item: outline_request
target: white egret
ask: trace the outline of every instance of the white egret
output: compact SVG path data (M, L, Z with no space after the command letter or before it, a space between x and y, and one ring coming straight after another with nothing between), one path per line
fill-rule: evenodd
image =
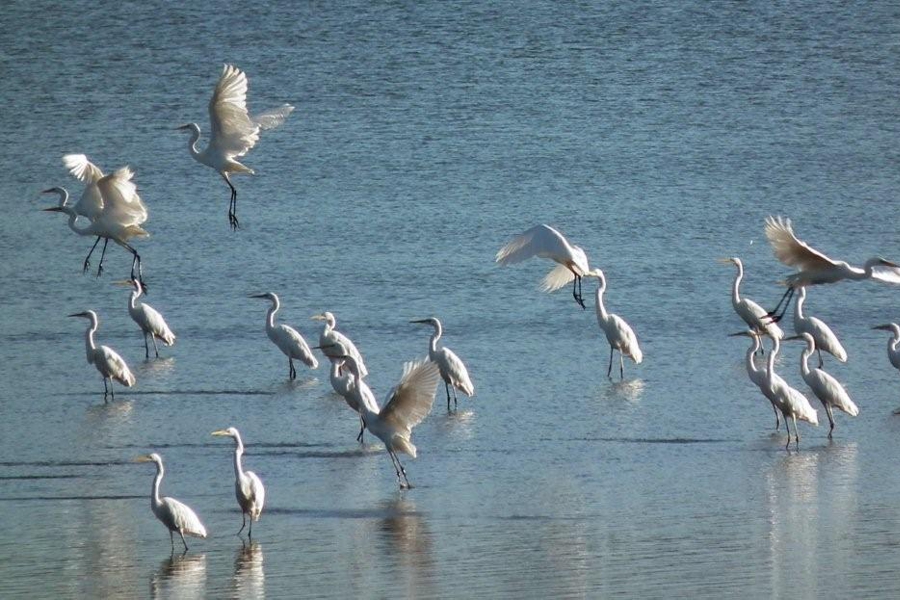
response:
M110 393L115 400L114 389L112 385L113 379L126 387L132 387L136 381L135 377L122 357L108 346L102 345L97 347L94 340L94 334L98 328L99 320L97 315L92 309L84 312L67 315L71 317L80 317L89 319L91 323L85 333L85 342L87 362L94 365L103 377L104 385L104 401Z
M776 258L786 265L798 268L796 272L786 277L785 282L788 288L776 307L769 313L774 321L780 320L788 308L795 289L799 287L837 282L844 280L858 280L871 279L900 285L900 265L879 257L872 257L864 263L863 268L854 267L843 261L836 261L809 246L795 236L789 219L768 216L765 223L765 234L771 245ZM785 309L778 313L783 303Z
M798 335L785 338L785 340L801 339L807 343L801 355L801 375L808 386L822 403L826 411L830 425L828 437L831 438L835 426L833 414L833 408L837 408L853 417L858 416L859 410L842 385L832 376L820 368L810 369L808 359L816 349L815 340L809 333L803 332Z
M624 356L631 358L635 364L640 364L642 360L642 352L639 346L637 338L634 332L627 322L616 314L608 313L603 302L603 297L606 287L606 279L601 269L594 269L584 275L598 278L598 288L595 294L597 322L605 334L610 346L610 359L607 377L611 377L614 350L618 350L620 354L620 378L624 379Z
M353 342L345 335L335 329L336 321L334 315L327 311L310 317L312 320L325 321L323 328L320 333L319 344L317 348L321 349L324 354L330 358L341 356L346 354L351 356L355 359L358 366L361 377L365 378L368 374L363 358Z
M128 308L130 316L141 329L145 346L145 358L149 359L149 348L147 340L149 336L153 343L156 357L159 357L156 339L161 341L167 346L173 346L176 337L169 327L161 314L155 309L146 303L137 301L143 292L143 287L139 280L135 279L124 283L134 286L129 301Z
M293 328L286 325L275 325L275 313L280 309L280 302L278 296L274 293L268 292L263 294L250 295L250 297L270 300L272 304L267 313L266 332L269 338L289 359L289 378L292 380L296 379L296 370L293 364L293 359L298 359L312 369L318 368L318 362L302 335Z
M343 398L350 408L360 414L359 407L361 402L374 412L378 412L377 401L363 378L357 385L354 376L349 369L343 369L344 358L331 358L330 381L335 392ZM364 437L365 423L360 415L360 430L356 441L363 442ZM315 349L321 349L318 345Z
M789 417L793 421L794 427L795 442L798 448L800 438L797 423L798 419L807 421L814 425L818 426L817 413L803 394L788 384L774 372L774 363L780 349L780 341L776 338L772 338L773 347L768 358L764 384L767 388L763 391L767 397L774 398L783 416L788 436L786 448L790 443L790 428L788 422Z
M900 370L900 326L896 323L888 323L871 328L875 330L883 330L890 331L893 333L892 337L888 340L887 353L890 361L893 367Z
M729 335L732 336L747 336L751 338L752 342L745 355L745 366L750 379L770 402L776 417L776 432L780 426L779 406L777 403L777 399L774 394L769 394L770 390L769 386L765 385L766 375L764 369L759 369L755 363L755 354L761 351L761 343L760 334L756 329L748 331L744 331ZM773 377L781 378L777 374L773 374Z
M744 274L742 261L736 257L718 259L722 264L732 264L736 266L737 270L732 289L732 304L735 311L750 328L772 337L783 338L783 332L778 325L766 319L767 311L754 301L740 295L740 287Z
M243 173L253 174L254 171L237 160L257 144L260 131L275 128L283 123L294 107L287 104L251 117L248 112L246 102L248 83L246 74L236 67L226 64L208 106L210 121L210 140L201 152L196 145L202 133L197 123L182 124L178 129L191 131L188 148L192 157L199 162L216 170L229 186L231 193L228 216L231 227L235 230L240 226L235 212L237 192L230 180L230 174Z
M474 386L468 374L465 364L454 352L445 346L438 348L437 343L442 334L442 326L440 320L434 317L411 321L411 323L429 324L435 329L430 339L429 359L438 365L441 377L444 381L447 398L447 410L450 411L450 389L453 388L453 397L454 407L458 406L457 401L456 389L461 391L470 398L474 395Z
M416 459L417 450L411 439L411 432L431 411L440 374L437 365L429 360L404 363L403 374L399 383L389 392L384 405L380 410L374 410L363 403L360 407L360 412L367 429L384 443L394 466L400 488L411 488L404 468L400 462L397 452L402 452ZM348 368L354 376L354 385L358 386L365 383L360 379L358 365L352 356L343 356Z
M246 525L246 517L250 516L250 525L247 538L252 538L252 523L259 520L265 501L265 488L260 478L253 471L244 471L242 465L242 457L244 450L244 446L238 430L232 426L226 429L214 431L211 435L232 437L235 442L234 462L235 482L235 492L238 503L242 511L242 526L236 534L240 535Z
M819 361L819 367L823 367L822 350L830 353L842 363L847 363L847 353L843 346L829 326L818 318L804 315L803 308L806 297L806 287L800 287L798 297L795 304L794 319L793 323L796 334L809 333L813 338Z
M163 464L160 455L156 453L136 457L135 462L154 462L157 468L157 472L155 477L151 494L151 508L154 514L169 530L172 547L174 552L174 545L173 532L177 531L180 535L186 552L188 548L185 539L185 535L203 538L207 536L206 529L194 511L182 502L170 497L164 497L160 498L159 493L160 484L164 474Z
M497 252L495 262L504 266L518 263L535 256L552 260L559 265L548 273L542 281L541 289L548 292L554 291L573 281L573 296L578 304L586 309L581 290L582 279L590 270L587 257L583 249L570 243L559 231L545 224L540 224L517 236Z

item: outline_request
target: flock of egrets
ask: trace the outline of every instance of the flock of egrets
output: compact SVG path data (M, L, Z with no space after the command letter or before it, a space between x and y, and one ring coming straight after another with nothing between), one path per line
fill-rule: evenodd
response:
M745 359L748 373L775 409L777 430L782 415L790 444L789 418L794 422L794 436L798 445L797 419L817 423L816 412L802 393L788 385L773 369L781 341L796 338L806 341L801 363L803 378L825 407L833 430L833 407L855 416L859 411L839 382L823 370L822 350L845 362L847 354L831 330L820 320L803 314L806 286L845 280L873 279L900 284L900 266L880 258L871 259L860 269L830 259L794 237L789 221L769 217L765 231L779 260L799 270L787 278L788 291L772 313L740 295L743 266L738 257L723 260L738 267L731 298L735 309L750 329L739 334L753 338ZM251 296L271 302L266 318L266 334L288 359L290 380L296 378L295 359L313 369L319 366L313 351L317 349L330 361L330 380L334 389L360 417L359 441L367 430L384 442L401 489L411 487L397 453L416 457L417 450L411 439L412 430L431 412L439 381L444 380L448 410L458 391L471 397L475 390L463 361L449 349L437 344L442 335L442 323L434 317L411 322L433 326L427 359L406 363L400 380L380 407L366 380L368 373L363 357L350 339L335 328L335 318L329 311L312 317L324 322L317 346L311 347L297 330L274 321L280 306L278 295L270 292ZM142 227L149 215L133 181L133 171L125 166L106 176L82 154L63 156L64 166L86 186L79 200L70 206L68 192L59 186L44 191L59 194L59 205L44 210L67 214L69 228L77 234L97 238L83 263L83 273L90 269L90 257L102 238L104 242L97 272L100 276L107 245L110 239L132 253L129 312L144 334L145 356L150 358L149 341L159 357L157 341L171 346L176 338L160 313L139 299L146 289L140 256L129 240L148 235ZM226 64L209 104L211 128L209 143L201 152L196 145L202 131L195 122L178 128L190 131L189 152L198 161L216 170L230 187L229 224L234 230L240 226L236 215L237 192L229 177L233 174L254 172L237 160L257 144L260 131L281 125L293 109L289 104L251 117L246 108L247 78L241 70ZM595 301L597 321L611 348L607 377L612 374L614 351L620 351L620 377L624 378L624 356L639 364L643 357L635 333L622 317L607 312L603 298L607 285L603 271L591 267L584 251L571 243L555 228L540 224L521 234L499 250L495 261L501 265L514 264L535 256L558 263L541 282L544 290L553 291L572 283L573 298L584 309L582 278L591 277L598 279ZM152 511L167 528L174 548L174 532L178 532L187 551L184 535L206 537L206 530L197 515L182 502L158 495L164 471L161 457L156 453L138 457L138 462L155 462L157 469L151 496ZM91 320L85 334L87 360L103 376L106 397L114 394L113 381L125 386L135 385L135 378L124 359L110 347L96 344L94 337L99 325L97 314L90 310L70 315ZM234 438L235 493L244 518L240 534L250 517L250 534L264 507L265 489L259 476L242 468L243 443L237 428L214 431L212 435ZM795 290L799 290L794 321L796 336L786 338L777 324L787 309ZM892 364L900 370L900 326L893 324L877 327L894 331L889 351ZM773 340L765 368L756 366L756 354L762 351L762 336ZM820 368L809 369L808 358L818 351Z

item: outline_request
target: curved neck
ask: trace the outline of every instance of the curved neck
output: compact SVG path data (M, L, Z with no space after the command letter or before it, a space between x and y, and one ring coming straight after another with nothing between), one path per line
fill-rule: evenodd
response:
M159 494L159 490L162 479L164 474L164 470L163 466L161 462L156 462L157 468L157 473L154 479L151 496L151 505L157 505L161 504L161 500Z
M202 153L198 150L196 145L199 139L201 134L200 127L195 123L190 123L190 130L191 134L188 143L188 148L190 153L194 158L199 160L199 155Z
M242 463L241 461L244 449L240 435L234 437L236 445L235 449L234 458L234 466L235 476L240 479L243 475Z
M595 294L596 306L596 310L598 318L604 321L608 320L608 315L603 302L603 295L605 291L606 283L604 277L600 276L598 278L598 288Z
M805 288L801 287L795 305L795 323L796 323L805 319L803 311L803 305L805 302L806 297Z
M810 375L810 370L808 360L811 355L814 351L814 342L809 342L802 352L801 357L801 373L804 375Z
M280 301L275 297L272 301L272 305L269 309L267 313L267 328L270 329L274 328L275 322L275 315L280 308Z
M767 363L767 373L770 378L774 372L774 363L778 353L780 350L780 346L779 342L777 338L773 338L773 347L769 355Z
M437 322L433 324L434 328L434 331L430 339L430 354L433 354L437 352L437 341L441 338L442 334L442 328L441 323Z
M900 343L900 325L892 324L893 337L888 341L888 346L890 350L896 350L898 343Z
M733 281L732 298L733 304L737 304L740 302L740 298L739 287L743 277L743 269L741 264L737 263L736 262L737 272L734 282Z
M83 228L79 229L76 222L78 215L71 207L65 206L63 208L65 213L68 214L69 218L67 223L69 228L74 232L80 235L95 235L89 231L90 225L89 224Z
M94 334L98 327L98 323L96 319L92 317L91 324L85 332L85 342L87 359L89 363L93 363L93 355L96 348L94 338Z
M142 295L142 291L140 287L136 286L132 292L130 297L129 306L132 310L136 309L137 303L137 299Z
M753 337L752 340L753 343L747 351L745 357L747 372L758 373L754 359L754 355L760 350L760 341L759 337Z

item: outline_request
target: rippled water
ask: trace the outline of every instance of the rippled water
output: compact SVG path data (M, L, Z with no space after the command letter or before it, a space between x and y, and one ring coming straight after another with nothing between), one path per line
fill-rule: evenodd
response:
M899 7L883 1L860 7L814 3L352 3L194 4L183 9L164 2L54 3L37 1L6 6L0 44L3 81L0 259L0 514L0 597L505 597L613 596L891 597L900 591L894 572L900 517L898 481L900 380L885 356L886 335L869 327L897 318L897 290L864 282L812 290L806 308L833 325L851 355L847 365L826 362L862 409L856 420L840 414L833 443L824 428L801 427L800 451L785 452L769 407L748 381L741 365L746 344L724 335L741 328L727 298L734 272L713 259L737 254L747 266L746 295L773 304L786 269L774 260L761 232L766 214L790 215L800 236L832 255L859 264L875 253L900 260L896 221ZM402 362L425 354L429 331L407 321L435 314L444 321L446 343L468 362L478 395L448 416L441 391L432 414L413 434L421 455L405 463L415 489L399 493L384 448L354 441L358 421L332 391L323 366L288 384L285 361L264 335L265 303L246 297L266 290L281 294L281 319L316 340L314 313L331 310L365 355L379 399L400 377ZM60 164L67 152L84 152L106 171L130 163L150 212L151 239L138 242L151 292L147 301L164 313L179 339L159 360L143 361L142 341L125 311L128 292L111 282L128 274L128 254L111 247L101 279L79 273L91 241L68 232L62 217L39 212L38 191L56 184L80 190ZM539 260L499 270L492 256L511 236L541 221L558 226L607 273L607 306L631 322L642 342L645 363L627 366L625 383L606 379L607 349L592 312L579 310L565 290L549 296L535 289L550 264ZM227 188L213 171L191 160L179 124L196 120L207 130L206 104L223 62L234 62L249 73L251 111L291 102L297 111L246 156L257 177L235 177L242 231L227 229ZM147 504L154 468L130 460L151 450L162 454L168 467L162 490L194 506L211 534L175 556ZM267 506L250 545L234 536L241 519L233 497L230 444L208 433L231 424L240 428L248 446L246 464L268 484ZM98 340L114 347L133 365L139 383L104 405L100 379L84 359L83 322L64 315L91 308L101 316ZM796 347L788 347L778 369L800 388Z

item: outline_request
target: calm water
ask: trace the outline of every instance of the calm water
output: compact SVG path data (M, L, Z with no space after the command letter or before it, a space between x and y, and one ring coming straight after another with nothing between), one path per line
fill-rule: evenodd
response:
M849 9L813 2L674 5L670 3L341 3L205 4L182 10L165 3L15 2L5 8L0 36L2 181L0 320L0 597L602 597L741 596L791 598L898 596L900 417L900 379L885 358L886 335L869 327L898 318L898 290L863 282L813 290L806 307L835 328L851 355L847 365L828 364L862 409L856 420L839 414L835 442L827 442L827 427L802 427L801 451L785 452L768 405L748 381L741 365L746 344L724 335L741 328L727 298L734 272L713 259L738 254L747 266L746 295L773 304L786 269L775 261L761 232L766 214L790 215L800 236L833 255L859 264L874 253L900 259L897 231L900 6L886 1ZM295 385L286 381L286 364L263 332L266 304L245 296L267 290L282 295L282 319L316 340L314 313L331 309L365 355L379 399L398 380L402 362L424 354L429 331L407 321L436 314L445 324L445 342L467 361L478 395L447 416L442 396L414 436L421 455L405 464L416 489L400 493L383 447L355 443L357 420L331 391L327 371L302 369ZM84 152L106 171L130 163L150 212L151 239L139 242L151 296L180 337L163 359L144 362L141 338L125 311L128 292L111 284L128 273L128 255L111 246L102 279L79 273L91 241L68 232L63 216L42 214L38 191L55 184L81 190L60 164L66 152ZM541 221L558 226L608 274L608 307L631 321L641 340L646 362L627 366L625 383L606 380L607 349L591 311L580 311L566 291L547 296L535 288L550 264L539 260L501 271L492 256L511 236ZM228 190L215 173L190 159L180 124L196 120L207 130L206 102L226 60L249 73L251 111L291 101L298 108L283 128L267 134L245 160L259 176L236 178L242 231L230 233L226 216ZM147 504L154 468L130 460L155 449L167 462L163 491L194 506L212 534L175 557ZM233 535L241 523L232 488L231 444L208 434L230 424L240 428L248 445L246 463L268 484L267 508L248 547ZM133 365L139 384L104 405L100 378L84 359L84 322L64 316L91 307L102 317L98 340L116 348ZM798 347L790 347L778 368L799 388Z

